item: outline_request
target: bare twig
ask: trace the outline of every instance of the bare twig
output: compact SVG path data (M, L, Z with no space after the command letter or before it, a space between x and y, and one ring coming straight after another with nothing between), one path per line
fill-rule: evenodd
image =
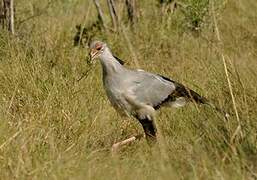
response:
M126 0L125 5L126 3L128 18L129 20L133 25L137 19L138 14L137 13L136 1L134 0Z
M10 6L9 21L9 29L11 33L12 34L16 33L14 31L14 0L10 0Z
M20 128L20 130L13 134L10 138L0 145L0 151L2 149L7 145L20 134L22 130Z
M107 27L104 20L103 12L100 5L98 0L93 0L94 3L98 13L98 17L104 28L105 29L107 29Z
M5 18L6 24L7 29L9 30L11 34L14 34L14 0L3 0L3 5L4 5L3 9L2 18ZM5 24L3 21L3 25Z
M108 8L109 6L109 11L112 21L115 32L116 31L118 27L118 17L116 11L115 5L113 0L107 0Z
M92 69L93 68L89 68L87 71L82 74L80 78L77 79L77 82L81 81L83 78L88 77L89 74Z
M3 29L5 25L5 18L6 20L5 13L4 4L3 3L5 2L1 1L0 2L0 22L2 26Z

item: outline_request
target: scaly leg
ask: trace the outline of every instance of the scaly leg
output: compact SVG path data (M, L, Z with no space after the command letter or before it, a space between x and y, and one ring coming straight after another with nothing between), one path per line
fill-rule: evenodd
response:
M138 119L144 130L147 142L150 144L153 144L151 143L156 141L156 128L153 120L150 120L147 118L143 119Z

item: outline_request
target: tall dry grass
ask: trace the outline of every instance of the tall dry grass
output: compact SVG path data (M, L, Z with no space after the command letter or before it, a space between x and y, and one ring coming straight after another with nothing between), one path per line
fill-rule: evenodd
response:
M109 151L112 143L143 131L138 122L130 119L121 119L109 104L102 86L100 65L90 66L86 63L87 49L73 46L73 37L75 33L75 25L81 23L87 25L96 20L96 13L90 1L55 1L48 6L46 1L31 1L23 0L16 3L17 22L35 14L37 9L47 7L40 15L17 25L17 37L9 36L7 32L1 31L0 38L0 92L1 96L0 117L0 179L162 179L255 179L257 171L257 92L256 88L257 80L257 29L257 4L254 0L244 1L215 1L213 14L209 9L199 32L195 32L187 26L191 22L179 8L173 15L161 15L160 9L156 5L156 1L140 1L141 15L139 22L132 29L122 20L124 33L97 32L98 39L106 41L117 56L126 61L126 66L132 68L137 66L133 58L137 59L140 68L167 76L186 85L212 100L217 105L230 113L229 121L225 121L214 111L205 106L197 107L192 104L180 109L163 109L158 115L158 123L162 132L165 151L158 146L150 148L144 140L122 149L114 158ZM237 118L240 120L240 136L231 141L238 124ZM215 16L220 35L220 41L216 37L213 15ZM227 74L225 72L221 54L223 54L226 64ZM88 75L79 81L80 77L90 69ZM230 98L232 88L234 101ZM238 118L234 110L235 105L238 113ZM103 1L104 10L108 10ZM230 79L231 87L226 79ZM111 23L107 17L107 23Z

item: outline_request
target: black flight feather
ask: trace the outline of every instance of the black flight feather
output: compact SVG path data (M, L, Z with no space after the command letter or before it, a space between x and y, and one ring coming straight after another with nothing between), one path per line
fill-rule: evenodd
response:
M175 86L175 91L173 91L167 98L169 99L163 101L165 101L166 102L170 100L174 100L179 97L184 97L190 100L200 104L207 104L208 102L208 100L204 97L200 95L194 91L177 82L170 79L161 75L158 75L163 79L173 83Z
M119 58L115 56L113 57L122 65L126 64L125 63L124 61Z
M156 106L153 108L157 110L158 109L164 104L170 101L174 101L179 97L184 97L193 102L195 102L199 104L204 104L208 105L220 113L224 115L225 119L228 119L229 115L228 113L227 113L223 110L219 108L210 102L204 97L200 95L194 91L177 82L170 79L164 76L158 74L160 77L167 81L172 82L175 86L175 91L172 92L167 98Z

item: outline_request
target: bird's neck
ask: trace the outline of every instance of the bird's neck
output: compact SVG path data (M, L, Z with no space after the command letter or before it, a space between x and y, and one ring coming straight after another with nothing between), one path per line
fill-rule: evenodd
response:
M108 49L106 49L102 54L100 57L100 61L102 66L103 74L105 76L109 76L119 73L123 73L121 72L125 69L124 68L116 59L112 54L110 50Z

